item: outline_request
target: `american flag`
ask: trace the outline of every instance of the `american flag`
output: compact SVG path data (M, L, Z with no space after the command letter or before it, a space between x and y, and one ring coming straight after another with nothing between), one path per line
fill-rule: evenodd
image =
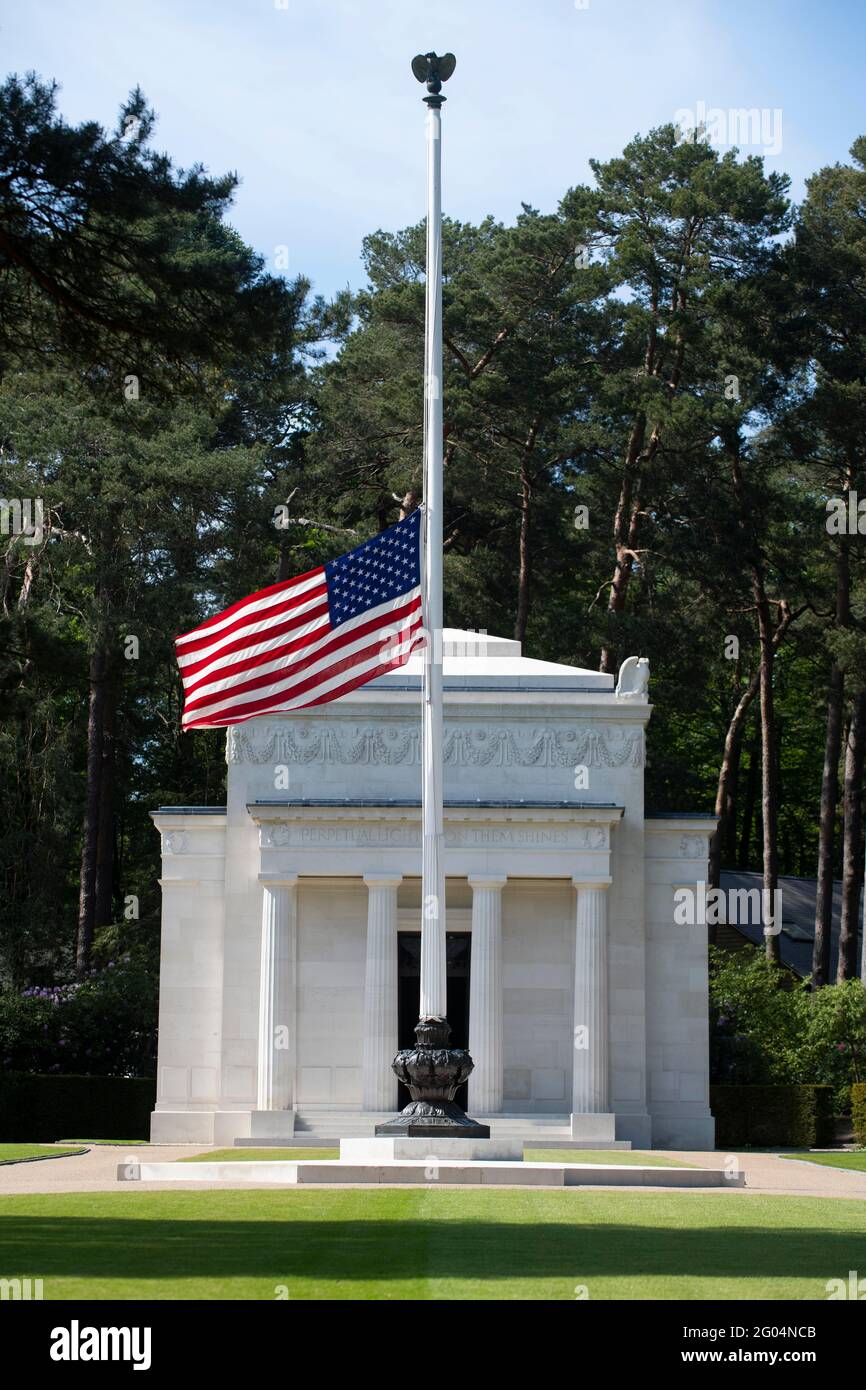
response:
M175 641L185 698L183 728L224 727L277 711L293 710L332 701L390 670L403 666L422 639L421 571L422 508L346 554L299 577L270 586L244 598Z

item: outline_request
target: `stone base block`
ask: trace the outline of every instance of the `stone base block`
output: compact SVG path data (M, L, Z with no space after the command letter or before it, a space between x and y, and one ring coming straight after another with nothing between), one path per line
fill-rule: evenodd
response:
M340 1140L340 1161L355 1164L372 1164L403 1159L424 1160L429 1159L486 1161L521 1160L523 1147L521 1140L462 1138L457 1139L430 1137L391 1137L379 1136L374 1138L349 1138Z
M193 1111L172 1112L168 1111L155 1111L151 1113L150 1132L150 1143L155 1144L181 1144L186 1143L210 1145L214 1143L214 1113L206 1111L197 1112Z
M244 1111L232 1112L228 1111L214 1112L213 1118L214 1124L213 1143L224 1147L233 1145L238 1137L248 1135L250 1128L250 1111Z
M619 1111L616 1117L616 1131L618 1140L627 1141L631 1147L639 1149L650 1149L653 1145L652 1125L651 1118L648 1113L636 1114Z
M490 1139L490 1127L469 1116L454 1102L439 1098L434 1102L422 1100L410 1102L397 1116L375 1126L375 1135L387 1137L411 1137L424 1138L428 1136L447 1139Z
M571 1113L571 1138L587 1143L611 1144L616 1141L616 1116L612 1113Z
M375 1126L375 1136L389 1137L438 1138L465 1138L490 1139L490 1126L478 1123L468 1118L459 1124L453 1124L446 1118L426 1118L422 1121L400 1115L392 1120Z
M231 1146L238 1140L267 1140L291 1143L294 1135L294 1111L259 1112L255 1111L167 1111L157 1110L151 1114L150 1137L151 1143L191 1143L224 1146Z
M654 1111L652 1115L653 1148L689 1151L712 1151L715 1147L715 1121L711 1114L695 1115L674 1112Z
M250 1122L248 1131L244 1135L236 1137L248 1137L252 1139L291 1139L294 1134L295 1115L293 1111L279 1111L250 1111Z

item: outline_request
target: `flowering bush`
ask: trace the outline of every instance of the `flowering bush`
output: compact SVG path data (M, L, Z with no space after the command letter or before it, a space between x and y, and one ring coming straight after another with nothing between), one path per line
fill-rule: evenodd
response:
M155 1070L157 1005L157 981L145 962L129 954L93 972L79 982L0 993L0 1065L6 1070L72 1074L147 1076Z

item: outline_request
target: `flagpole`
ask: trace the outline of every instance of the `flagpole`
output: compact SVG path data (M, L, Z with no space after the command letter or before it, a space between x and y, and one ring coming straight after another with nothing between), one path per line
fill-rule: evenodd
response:
M426 641L424 652L422 712L422 894L419 1022L415 1029L415 1045L398 1050L391 1068L408 1089L411 1101L397 1117L374 1126L377 1137L403 1136L423 1142L427 1154L436 1138L490 1139L490 1127L469 1118L454 1098L474 1068L466 1047L451 1047L447 1016L446 927L443 816L443 474L441 144L441 88L455 70L454 55L429 53L414 57L411 68L417 80L426 84L427 209L424 386L424 529L422 597Z
M426 276L424 399L424 472L425 532L423 589L424 621L427 635L423 673L422 746L422 898L420 986L420 1019L445 1018L447 1006L446 962L446 926L443 813L443 574L442 248L441 199L441 106L445 98L428 88L426 124L427 171Z

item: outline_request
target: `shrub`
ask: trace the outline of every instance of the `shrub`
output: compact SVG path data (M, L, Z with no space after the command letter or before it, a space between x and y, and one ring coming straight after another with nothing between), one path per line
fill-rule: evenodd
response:
M146 1138L149 1131L149 1116L155 1105L156 1082L151 1078L30 1074L8 1072L0 1075L0 1142L49 1142L65 1138L92 1138L134 1140Z
M857 1143L862 1146L866 1147L866 1083L858 1082L851 1086L852 1116L854 1136Z
M812 1147L831 1142L833 1137L833 1088L828 1085L714 1085L710 1087L710 1106L716 1122L716 1145L720 1148L769 1147Z
M143 959L127 955L90 974L84 981L0 994L0 1064L6 1070L89 1075L140 1076L155 1072L157 1001L156 976Z
M821 1084L833 1088L835 1113L848 1113L851 1084L866 1079L866 990L859 979L811 990L808 983L769 963L760 950L750 948L734 953L710 948L710 1047L711 1081L717 1085L794 1084Z

